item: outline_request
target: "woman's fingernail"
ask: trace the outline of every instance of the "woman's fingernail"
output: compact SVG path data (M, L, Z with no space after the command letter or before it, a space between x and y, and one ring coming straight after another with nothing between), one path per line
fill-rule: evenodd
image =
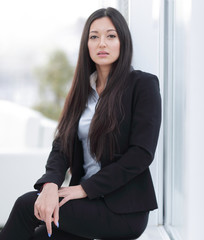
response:
M59 222L57 222L57 226L59 229Z
M48 233L48 237L51 237L51 234Z

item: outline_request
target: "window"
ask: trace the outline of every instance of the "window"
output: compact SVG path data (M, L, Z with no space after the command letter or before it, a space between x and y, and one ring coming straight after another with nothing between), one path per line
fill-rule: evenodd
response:
M184 239L183 233L184 221L185 217L184 210L184 200L185 198L184 194L185 160L185 106L186 86L185 82L186 62L187 57L186 52L186 38L185 23L182 18L185 7L182 5L182 1L165 1L165 46L164 83L164 162L165 172L164 179L165 183L164 187L164 224L172 239Z

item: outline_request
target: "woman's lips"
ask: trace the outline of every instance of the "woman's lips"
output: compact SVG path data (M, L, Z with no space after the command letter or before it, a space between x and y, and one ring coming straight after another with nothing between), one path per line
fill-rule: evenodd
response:
M108 55L110 54L104 51L101 51L97 53L98 56L103 57Z

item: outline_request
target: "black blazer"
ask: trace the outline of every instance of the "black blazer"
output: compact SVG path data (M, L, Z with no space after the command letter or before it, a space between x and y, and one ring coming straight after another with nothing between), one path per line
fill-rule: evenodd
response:
M113 211L117 213L128 213L140 211L148 211L157 208L157 203L150 172L149 166L153 160L158 138L161 120L161 101L159 89L159 85L157 77L151 74L133 70L129 75L122 100L124 108L125 116L119 126L119 131L117 138L119 147L114 154L114 161L110 161L109 157L109 147L107 142L104 153L101 159L101 170L83 182L81 184L89 199L103 198L108 207ZM63 183L66 171L70 166L69 161L59 150L59 144L53 141L53 147L48 159L46 166L46 172L34 185L35 189L39 189L44 182L54 182L60 187ZM84 173L83 166L83 151L81 142L76 134L72 164L72 175L70 185L75 185L80 184L80 180Z

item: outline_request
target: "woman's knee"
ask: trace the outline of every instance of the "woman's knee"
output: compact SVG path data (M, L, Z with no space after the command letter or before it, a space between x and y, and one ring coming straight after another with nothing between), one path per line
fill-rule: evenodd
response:
M36 191L34 192L29 192L24 194L17 198L17 199L14 205L14 208L20 209L31 208L33 209L35 201L36 201L37 197L37 193Z
M127 219L127 223L128 221L130 228L131 226L132 233L135 239L139 238L145 230L147 226L149 216L149 212L139 212L134 214L134 213L129 215Z

